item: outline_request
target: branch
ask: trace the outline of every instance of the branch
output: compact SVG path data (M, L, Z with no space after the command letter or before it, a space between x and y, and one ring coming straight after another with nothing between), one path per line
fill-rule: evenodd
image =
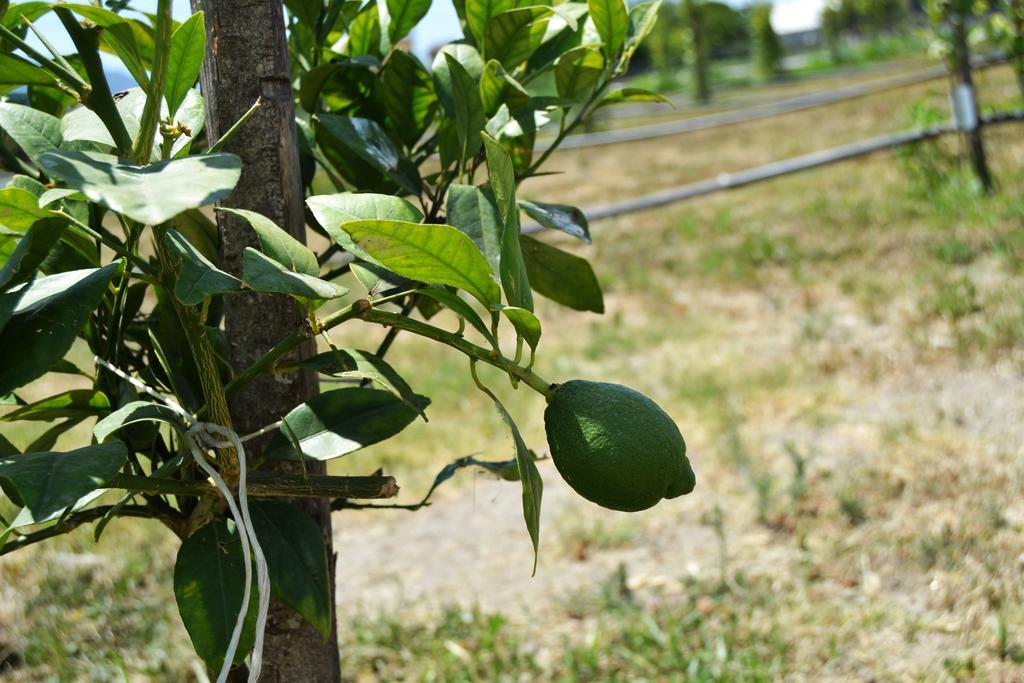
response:
M247 496L257 498L296 497L344 498L353 499L377 499L392 498L398 494L399 487L394 477L382 475L364 476L313 476L291 475L255 470L248 473ZM105 488L115 488L146 493L161 493L184 496L207 496L220 494L214 485L206 481L189 481L121 474L105 484Z

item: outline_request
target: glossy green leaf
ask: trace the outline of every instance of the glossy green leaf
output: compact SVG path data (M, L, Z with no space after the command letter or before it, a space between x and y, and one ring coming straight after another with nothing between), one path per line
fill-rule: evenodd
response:
M379 9L376 2L369 2L350 23L347 50L348 54L353 57L367 54L374 55L381 55L381 41L382 35Z
M243 281L248 287L257 292L287 294L313 303L319 300L327 300L344 296L349 290L343 286L302 273L292 271L277 261L252 248L246 248L243 255Z
M416 418L417 412L389 391L366 388L345 388L325 392L293 409L284 419L285 426L273 435L264 452L264 457L271 460L296 460L305 457L321 460L333 459L387 439L399 433ZM286 431L293 435L301 448L302 456L296 452ZM430 403L426 397L417 397L421 411Z
M204 526L184 540L178 552L174 570L174 592L179 612L196 652L210 671L220 671L243 600L245 585L245 562L236 528L223 519L219 519ZM254 644L257 609L257 592L254 586L250 591L250 602L234 661L242 662Z
M487 24L483 44L483 56L487 59L497 59L506 69L511 70L528 60L541 44L545 36L551 12L550 8L541 6L528 6L508 10L494 16Z
M535 552L533 570L535 575L539 553L540 514L543 491L543 483L530 451L526 445L514 420L501 403L495 398L494 403L500 415L511 431L515 447L516 458L522 490L523 513L527 528Z
M60 146L62 141L60 120L44 112L29 107L8 102L0 102L0 129L7 133L30 159L36 160L44 153Z
M592 92L599 82L605 66L605 59L601 52L593 47L583 46L569 51L562 55L556 63L555 70L556 85L559 96L571 101L580 101L590 96Z
M437 97L431 75L416 58L403 51L394 51L389 58L380 76L382 100L394 134L408 147L412 147L420 138L433 120L437 107Z
M0 269L0 291L11 286L23 283L33 277L67 229L67 222L61 218L44 218L34 223L22 236L16 233L10 235L0 234L0 262L4 263ZM8 249L8 245L13 245L13 249Z
M432 68L436 91L443 109L449 117L454 118L455 114L455 105L451 73L448 64L448 56L452 57L462 65L474 82L480 79L484 69L484 63L478 50L473 46L462 43L450 43L441 48L435 57Z
M0 396L39 377L68 352L75 338L104 294L111 279L124 270L123 261L117 261L102 268L66 272L39 278L0 294L0 348L4 349L4 356L0 361Z
M506 104L511 111L517 111L530 106L531 97L528 91L517 81L505 71L504 67L496 60L489 60L480 79L480 93L482 105L487 116L492 116L502 104Z
M486 29L492 18L517 6L517 0L466 0L465 7L466 23L477 45L484 45Z
M369 352L356 349L339 349L324 352L303 361L299 364L301 367L313 369L322 374L340 378L368 379L393 392L413 409L419 411L420 407L419 398L400 374L382 358Z
M200 155L158 162L144 167L121 163L116 157L104 154L66 151L54 151L42 155L40 163L46 173L67 183L90 199L141 223L155 225L170 219L184 211L216 202L230 195L242 171L239 157L229 154Z
M39 208L38 200L35 195L26 190L15 187L8 187L0 191L0 226L14 232L24 233L37 221L51 216L50 211Z
M185 236L175 230L168 230L166 234L168 247L180 260L180 268L174 288L175 298L187 305L198 305L211 296L241 291L242 283L235 277L219 269L191 244Z
M218 211L238 216L246 220L255 231L259 239L262 253L294 272L301 273L315 277L319 274L319 265L315 254L305 245L268 218L253 211L223 207L218 207Z
M396 45L403 38L408 35L421 19L425 16L431 5L431 0L386 0L386 5L389 17L388 34L391 44Z
M361 250L340 227L351 221L365 219L374 219L419 222L424 218L422 212L406 200L396 196L371 193L340 193L331 195L319 195L308 198L306 202L313 216L330 237L347 251L364 260L369 261L373 258Z
M525 340L533 352L535 352L541 336L542 331L540 322L534 313L528 310L516 307L507 306L503 306L500 311L507 317L514 327L519 335Z
M445 55L451 80L451 87L454 100L454 116L459 147L458 159L464 163L476 155L481 143L480 132L485 123L485 115L477 84L467 70L452 55Z
M90 389L73 389L32 403L0 416L0 422L27 421L50 421L70 417L95 417L103 415L109 412L110 406L109 400L103 392Z
M590 265L586 260L526 236L520 236L522 251L530 283L534 291L572 309L604 313L603 297L600 286Z
M446 225L427 225L395 221L361 220L348 223L343 227L354 243L377 262L400 276L423 282L449 285L464 290L487 307L500 303L500 292L497 284L492 280L488 264L470 238L453 227Z
M411 194L418 194L421 183L417 169L409 160L403 157L398 149L381 126L376 121L367 118L349 117L327 114L317 116L317 124L334 139L340 142L373 168L387 175L397 184Z
M185 431L181 416L169 407L162 404L143 401L135 401L127 404L98 421L93 428L93 433L98 442L102 443L111 435L131 425L146 422L156 422L170 425L180 432Z
M205 46L206 42L204 13L200 10L188 18L172 33L164 93L169 112L169 116L173 118L188 92L196 82L205 56Z
M630 27L625 44L623 59L628 61L638 48L654 29L663 0L654 0L656 1L637 4L630 7L629 14Z
M470 237L484 255L495 274L499 272L503 221L494 198L493 193L489 187L479 188L469 185L453 184L449 189L446 199L446 216L448 223Z
M483 137L485 145L488 172L491 186L502 219L507 221L511 215L517 213L516 204L516 184L513 164L510 156L497 140L485 133Z
M591 243L588 220L579 208L567 205L522 200L518 200L518 206L531 218L544 227L558 230L577 238L588 244Z
M516 206L515 191L516 187L512 159L500 144L484 132L483 136L486 152L489 177L499 211L503 218L499 274L506 299L510 305L532 311L533 305L531 286L523 259L519 239L520 230L518 210Z
M628 11L624 0L588 0L589 14L603 43L602 48L609 59L615 59L624 45L630 25Z
M32 85L37 86L56 87L57 83L56 79L43 69L28 62L14 55L0 53L0 86L27 86Z
M322 532L311 517L298 508L287 503L263 501L251 505L252 522L268 565L268 572L273 594L317 628L325 640L330 634L332 611L327 554Z
M657 102L672 105L672 101L658 93L638 88L622 88L609 93L600 101L600 106L612 105L621 103L652 102Z
M36 520L60 511L75 503L83 496L99 488L116 475L126 460L127 454L124 444L116 442L110 444L92 445L66 452L43 452L27 453L0 459L0 482L6 492L20 504L29 509Z

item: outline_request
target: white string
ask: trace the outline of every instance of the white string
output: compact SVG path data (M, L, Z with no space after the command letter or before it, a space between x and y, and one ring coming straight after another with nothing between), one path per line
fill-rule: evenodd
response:
M252 575L252 557L255 556L258 596L258 606L255 640L250 663L248 681L254 683L258 680L261 670L264 638L271 591L267 563L252 523L247 496L247 465L243 442L261 435L277 425L273 425L241 438L232 430L217 424L198 421L174 400L98 357L94 357L95 362L144 392L159 400L185 419L189 427L186 436L194 461L210 478L226 500L231 515L235 522L243 554L245 578L242 603L217 682L224 683L230 671L240 639L248 610ZM238 504L227 484L205 456L207 449L234 448L239 463Z

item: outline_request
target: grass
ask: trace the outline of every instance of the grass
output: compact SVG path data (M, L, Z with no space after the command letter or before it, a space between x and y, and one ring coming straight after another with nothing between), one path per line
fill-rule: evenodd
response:
M461 473L439 493L437 505L415 515L343 513L336 520L357 563L340 585L341 650L348 680L537 681L1017 680L1024 646L1024 590L1019 579L1024 493L1021 372L1024 368L1024 145L1013 123L986 132L999 193L984 197L964 172L947 165L929 188L914 185L908 160L882 154L591 226L595 245L588 249L554 234L544 238L590 257L605 290L608 313L601 318L538 302L544 333L536 370L554 380L581 377L627 383L656 398L682 426L700 483L695 494L635 516L614 515L574 500L559 484L549 463L541 463L547 491L539 577L528 579L529 546L514 505L510 526L475 532L473 523L496 503L473 474ZM187 680L195 665L168 586L176 545L156 524L113 523L97 545L86 528L63 540L0 559L0 653L13 648L22 661L4 680ZM534 197L584 205L626 196L901 127L907 103L924 98L941 104L945 94L926 86L749 124L615 148L559 153L552 167L569 171L526 186ZM429 423L417 422L398 438L332 463L332 471L366 473L382 466L404 485L400 501L415 501L444 464L466 453L504 460L512 453L501 419L473 386L461 356L403 336L388 358L417 391L433 397ZM530 445L543 451L542 402L488 370L482 377L506 401ZM981 96L994 104L1015 96L1008 70L995 68L978 79ZM338 345L373 349L383 332L352 323L334 333ZM387 593L392 575L400 578L404 600ZM22 445L32 433L11 436Z

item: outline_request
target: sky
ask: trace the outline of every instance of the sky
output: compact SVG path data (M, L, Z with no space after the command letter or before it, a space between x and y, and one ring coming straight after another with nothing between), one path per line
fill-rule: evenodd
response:
M426 62L434 47L461 37L453 4L450 0L434 0L426 17L412 32L413 51ZM775 0L772 16L773 25L778 33L787 33L806 30L816 27L825 0ZM54 15L50 14L38 21L37 26L59 50L70 53L73 48L63 28ZM191 14L189 0L173 0L173 12L175 20L182 21ZM142 11L156 11L156 0L135 0L131 5ZM115 56L103 55L109 67L120 69ZM735 6L746 4L746 0L725 0ZM43 47L33 38L36 47Z

